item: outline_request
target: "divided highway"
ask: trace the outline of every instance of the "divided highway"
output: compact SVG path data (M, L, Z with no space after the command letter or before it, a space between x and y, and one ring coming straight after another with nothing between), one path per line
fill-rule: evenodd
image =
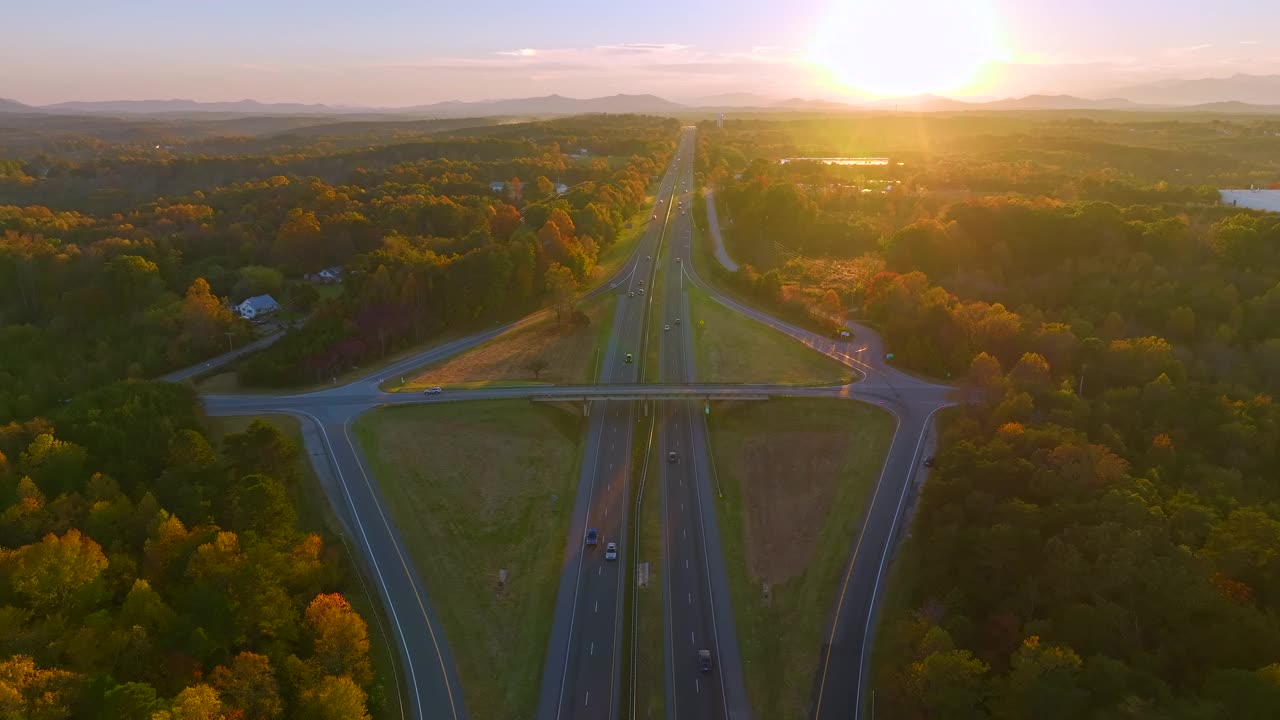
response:
M362 412L381 405L515 398L594 400L536 717L616 719L619 715L623 588L631 568L627 530L632 432L638 420L635 398L666 398L657 403L665 558L664 589L667 715L671 718L750 718L716 521L716 484L701 402L703 398L794 396L857 399L882 406L898 417L897 433L850 555L824 636L811 710L813 718L859 718L877 598L933 414L948 404L951 388L918 380L887 367L876 333L853 324L854 342L835 341L788 324L725 296L703 282L693 266L690 186L694 148L692 128L681 135L678 158L659 185L660 204L635 253L613 277L586 295L618 292L613 329L596 386L528 386L454 390L431 396L380 391L379 384L417 367L457 354L545 315L547 311L418 353L349 384L303 395L205 395L206 412L217 415L287 413L312 422L303 432L309 454L383 601L402 661L409 718L466 718L448 645L428 603L426 589L382 505L383 501L350 434L350 423ZM712 299L863 372L864 377L849 386L697 385L685 282L699 285ZM650 314L672 329L658 331L658 384L639 384ZM661 299L645 293L660 270L665 284ZM588 549L583 541L588 527L599 529L600 545ZM711 650L712 671L699 670L698 650ZM603 559L608 542L618 543L617 561ZM671 208L677 196L687 212Z
M628 521L633 430L637 420L634 400L591 402L589 429L543 675L537 717L543 720L592 719L612 720L618 716L623 633L622 610L629 562ZM635 270L618 285L614 324L598 379L601 384L637 384L642 363L645 326L652 297L646 289L653 286L657 257L663 241L677 174L673 165L660 184L656 209L638 250ZM584 543L588 528L598 531L598 543L591 547ZM616 558L606 558L608 544L615 543ZM677 153L693 151L683 137Z

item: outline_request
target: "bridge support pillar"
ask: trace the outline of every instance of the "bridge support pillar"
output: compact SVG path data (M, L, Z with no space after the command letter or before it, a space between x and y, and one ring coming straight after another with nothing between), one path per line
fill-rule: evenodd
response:
M583 413L584 417L588 417L590 414L590 407L591 403L590 400L584 400L583 405Z

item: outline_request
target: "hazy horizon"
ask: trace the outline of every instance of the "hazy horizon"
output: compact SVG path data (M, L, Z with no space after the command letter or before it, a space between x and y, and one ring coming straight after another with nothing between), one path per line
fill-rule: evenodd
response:
M451 100L468 101L556 94L577 98L625 94L652 94L677 101L729 93L852 101L927 93L959 98L999 98L1041 93L1100 98L1124 87L1153 81L1280 73L1280 40L1238 30L1280 26L1280 6L1237 8L1230 14L1204 14L1192 0L1111 2L1082 0L1067 17L1045 0L976 0L960 7L942 0L920 0L895 4L796 0L782 13L762 0L688 7L664 0L642 6L600 7L575 0L550 8L503 2L427 8L398 0L379 0L357 8L326 0L264 4L234 0L218 5L156 9L141 1L110 8L80 0L57 0L10 9L14 27L58 27L58 33L20 33L0 50L0 96L37 106L70 101L189 99L204 102L253 100L372 107L400 107ZM1161 33L1150 33L1147 24L1158 17Z

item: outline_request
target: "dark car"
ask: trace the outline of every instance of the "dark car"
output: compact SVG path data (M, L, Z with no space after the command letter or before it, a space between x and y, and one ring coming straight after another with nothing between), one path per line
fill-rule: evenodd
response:
M676 451L670 451L668 457L668 461L672 463L677 462L678 458Z
M586 539L585 541L588 546L594 546L598 544L599 536L598 529L594 528L589 528L586 533Z
M712 668L712 658L709 650L704 649L699 651L698 658L700 671L704 673L710 672Z
M923 463L925 467L933 467L935 463L935 459L934 456L930 456L925 459Z

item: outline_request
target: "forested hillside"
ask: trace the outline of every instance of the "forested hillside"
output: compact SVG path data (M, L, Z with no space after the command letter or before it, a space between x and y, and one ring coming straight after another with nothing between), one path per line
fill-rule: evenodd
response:
M313 316L310 323L243 370L247 382L281 385L310 382L434 334L518 313L543 302L549 269L558 264L571 270L573 285L587 277L600 249L612 243L645 198L646 190L675 140L674 120L621 116L478 128L468 133L331 153L320 139L310 152L285 155L213 155L129 146L63 150L56 143L38 158L10 162L0 178L0 361L0 422L30 418L83 390L125 377L150 378L243 343L252 333L220 303L270 292L294 318ZM303 275L333 265L349 265L349 291L322 301Z
M548 301L562 302L590 277L598 255L626 230L677 138L675 121L630 115L476 127L385 125L291 128L275 137L218 136L212 124L171 135L152 121L106 121L110 134L147 138L148 143L51 134L0 148L0 718L164 720L360 720L384 704L399 704L390 670L374 671L367 619L352 608L346 594L359 586L342 546L297 522L303 496L320 490L298 477L298 448L271 425L255 424L216 443L191 388L146 380L250 341L256 333L228 305L267 292L284 306L275 319L289 334L239 368L245 383L287 385L315 382L407 345L519 315ZM307 274L341 265L342 284L319 285Z
M942 418L937 456L913 519L894 595L900 602L881 613L874 683L878 714L902 718L1256 718L1280 716L1280 409L1280 216L1220 205L1209 182L1277 182L1280 145L1272 118L1166 123L1115 117L1110 121L931 119L877 143L857 121L791 124L746 123L704 133L704 170L720 187L731 253L760 265L742 268L736 280L772 302L800 302L823 314L847 308L882 332L896 364L956 382L961 405ZM772 139L777 153L885 155L891 165L854 168L747 158L759 138Z

